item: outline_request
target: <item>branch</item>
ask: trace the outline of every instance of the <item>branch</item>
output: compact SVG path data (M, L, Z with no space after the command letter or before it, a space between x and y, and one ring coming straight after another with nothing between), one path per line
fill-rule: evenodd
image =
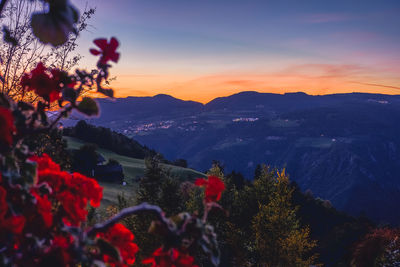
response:
M157 206L146 203L142 203L136 206L130 207L124 209L119 213L110 219L102 223L99 223L93 226L87 233L88 236L93 235L99 232L103 232L113 225L127 217L144 211L148 211L152 212L157 216L159 221L165 226L166 226L169 231L172 232L176 231L176 227L175 224L165 217L163 212L161 208Z
M73 108L72 103L71 106L66 107L65 110L61 111L57 118L54 120L52 122L48 128L47 126L47 129L51 129L61 120L65 113L66 113L70 112Z
M0 15L1 15L5 5L7 1L8 0L2 0L0 4Z

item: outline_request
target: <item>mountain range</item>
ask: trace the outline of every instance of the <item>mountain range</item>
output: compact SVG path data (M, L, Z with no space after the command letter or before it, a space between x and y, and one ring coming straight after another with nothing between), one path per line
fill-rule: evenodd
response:
M107 127L133 138L143 144L160 152L169 160L181 158L186 159L190 167L202 171L209 168L213 160L218 160L224 165L227 172L235 170L244 174L248 179L252 179L256 166L263 163L278 168L285 168L292 178L303 191L310 190L315 196L329 200L337 208L357 216L365 215L377 222L400 224L400 136L400 95L391 95L356 93L313 96L302 93L275 94L251 92L243 92L227 97L219 97L206 104L190 101L185 101L166 95L157 95L153 97L135 97L119 98L112 101L105 99L97 99L103 113L96 119L87 119L75 113L71 119L62 122L68 127L83 118L90 124Z

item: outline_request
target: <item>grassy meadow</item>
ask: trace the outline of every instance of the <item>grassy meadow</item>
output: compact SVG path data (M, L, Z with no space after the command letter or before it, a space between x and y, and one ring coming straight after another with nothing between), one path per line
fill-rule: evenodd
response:
M104 189L102 205L106 205L116 203L118 194L124 194L125 197L130 198L134 198L137 188L139 179L144 175L145 169L145 163L143 159L138 159L120 155L109 150L103 149L98 147L97 152L99 153L107 160L111 158L118 161L122 165L127 185L124 186L119 184L100 182ZM182 181L193 180L196 178L206 176L202 173L191 169L165 164L161 165L172 173L171 174ZM70 137L64 137L67 143L69 149L78 149L86 143L81 140Z

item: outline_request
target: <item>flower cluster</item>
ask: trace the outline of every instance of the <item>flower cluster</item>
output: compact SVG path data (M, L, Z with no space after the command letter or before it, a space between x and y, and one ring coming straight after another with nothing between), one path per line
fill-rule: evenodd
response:
M102 198L102 187L99 186L96 180L84 176L78 173L71 174L64 171L60 171L60 167L50 159L52 158L45 154L41 157L34 156L29 159L38 163L38 184L45 183L51 188L51 198L59 202L61 207L64 222L68 223L75 226L86 220L87 211L86 208L89 201L91 206L98 207ZM44 198L42 202L46 201L48 198Z
M139 249L139 248L134 242L133 244L134 237L133 233L123 225L119 223L117 223L110 228L106 233L102 233L97 236L105 239L117 248L119 249L121 257L123 261L123 264L130 265L134 264L136 258L135 256ZM115 259L111 258L108 254L103 255L103 260L111 265L116 265L118 264ZM121 267L121 264L117 265Z
M45 67L43 63L39 62L36 67L29 73L25 73L21 79L21 86L25 89L29 91L34 91L38 95L50 102L52 102L59 99L63 87L66 86L73 87L75 84L68 75L67 73L58 69L53 69L49 70Z
M19 262L17 266L26 266L28 258L33 261L32 266L41 266L45 261L57 266L66 266L75 265L80 256L76 254L78 246L85 250L85 246L91 244L91 248L96 239L102 238L117 250L120 258L105 251L100 247L96 250L89 250L87 256L93 260L100 260L111 266L124 267L135 263L135 255L140 248L133 242L134 236L126 227L118 223L109 228L106 232L98 234L93 241L81 239L81 234L74 234L79 228L71 232L67 230L81 225L86 219L88 202L92 207L98 207L102 198L102 189L94 179L86 177L78 173L71 174L61 170L59 165L54 162L48 155L30 157L28 162L33 162L37 165L36 172L37 179L29 188L28 193L20 186L13 186L9 176L5 177L0 171L0 244L8 244L2 250L11 262ZM32 236L43 242L41 246L35 248L35 256L17 259L18 255L30 255Z
M205 187L205 202L215 202L219 200L220 200L223 191L224 191L225 187L224 183L221 180L221 179L216 176L209 175L207 179L201 178L196 179L195 184L195 185Z
M151 264L151 267L198 267L198 265L194 265L194 258L188 254L182 252L176 249L172 248L168 250L164 250L161 246L160 248L153 252L152 257L151 257L142 261L143 264Z

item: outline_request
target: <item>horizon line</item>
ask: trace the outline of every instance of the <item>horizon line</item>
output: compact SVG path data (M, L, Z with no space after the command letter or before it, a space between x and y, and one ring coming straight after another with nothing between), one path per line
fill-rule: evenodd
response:
M152 95L147 95L137 96L133 95L117 97L114 97L114 99L124 99L132 97L133 98L147 98L145 97L152 98L158 96L163 96L161 95L172 97L172 98L184 101L200 103L204 105L205 105L219 98L231 97L232 96L244 93L249 93L268 94L275 95L298 94L304 94L308 96L324 96L335 95L358 94L376 95L389 96L400 96L400 94L380 93L375 93L355 91L351 92L339 93L335 93L317 94L307 93L303 91L286 92L282 93L270 92L263 92L252 90L244 90L246 91L241 91L236 93L219 96L214 98L209 101L204 101L206 102L190 99L186 99L177 97L171 94L164 93L160 93ZM108 99L112 102L112 99L105 97L95 97L98 99Z

